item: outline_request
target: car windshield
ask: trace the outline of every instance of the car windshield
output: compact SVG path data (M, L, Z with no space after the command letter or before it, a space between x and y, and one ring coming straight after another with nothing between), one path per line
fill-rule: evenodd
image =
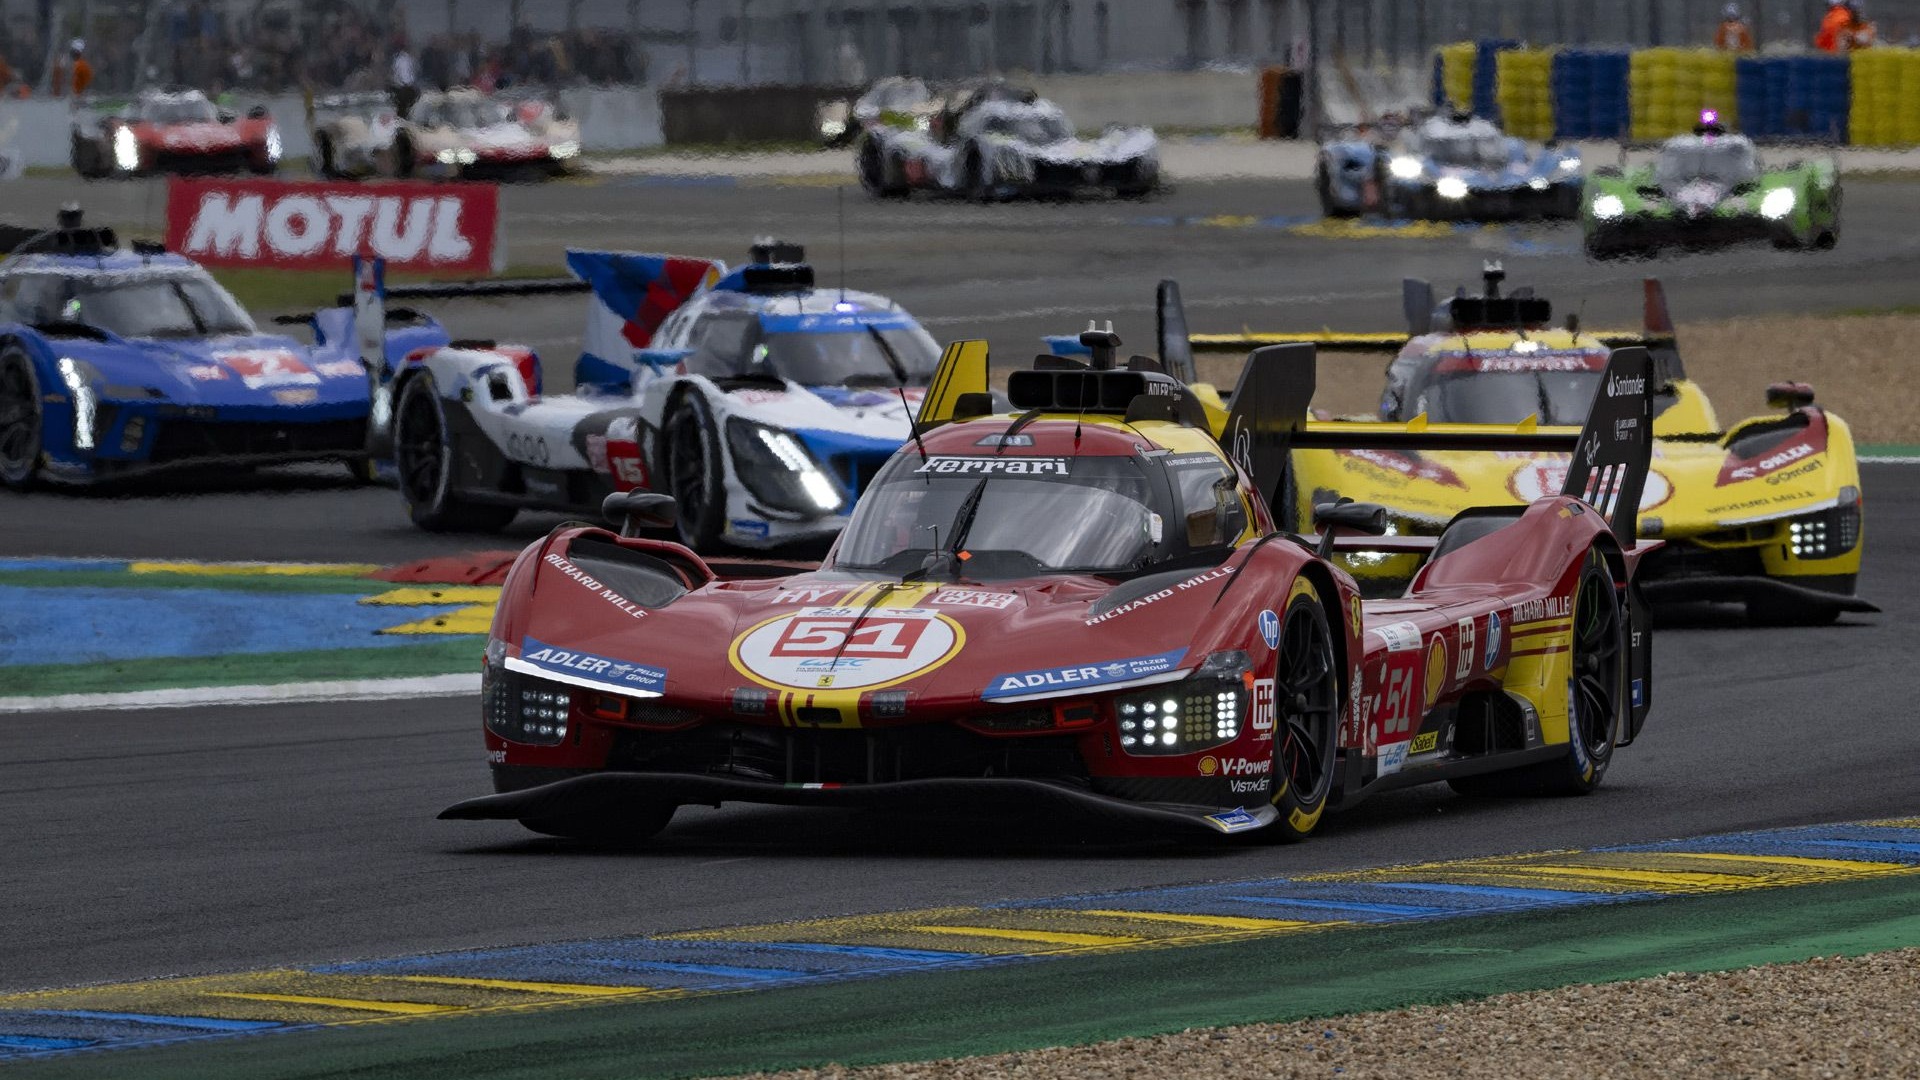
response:
M1497 135L1446 134L1429 136L1424 143L1425 151L1437 165L1460 167L1489 167L1503 165L1509 160L1509 154L1505 139Z
M217 113L211 102L203 99L186 100L159 100L145 102L142 108L143 119L149 122L164 124L209 123L218 121Z
M1533 415L1545 425L1578 425L1584 423L1603 373L1592 371L1527 371L1491 373L1467 373L1443 378L1425 391L1416 409L1437 423L1516 424Z
M878 112L905 110L925 103L930 98L925 84L917 80L894 81L884 80L873 86L858 104L862 107Z
M1062 116L1047 114L1023 114L1019 115L995 115L987 117L983 123L983 131L988 134L999 135L1031 143L1043 144L1064 141L1072 136Z
M1146 473L1137 459L1113 457L934 456L926 460L906 449L890 460L858 503L834 559L837 568L877 570L896 575L917 572L931 554L949 549L956 524L963 523L964 576L977 579L1022 577L1051 572L1125 573L1150 563L1160 546L1158 536L1164 519L1155 510ZM977 487L978 497L968 522L958 522Z
M1662 150L1655 169L1655 178L1660 187L1671 191L1690 182L1703 180L1730 188L1757 179L1759 170L1752 145L1744 141L1717 140L1710 142L1695 142L1667 147Z
M26 323L43 323L58 320L88 323L124 337L183 338L255 333L256 325L233 297L201 271L196 270L166 274L74 276L33 275L38 281L23 279L15 294L15 318Z
M868 331L839 332L798 331L769 333L762 338L757 359L779 376L807 386L850 385L895 385L898 380L881 348ZM929 334L917 327L884 330L880 332L899 358L911 384L926 385L938 364L940 349Z
M504 104L491 100L471 101L443 101L426 106L421 122L426 126L462 129L482 128L509 123L513 116Z

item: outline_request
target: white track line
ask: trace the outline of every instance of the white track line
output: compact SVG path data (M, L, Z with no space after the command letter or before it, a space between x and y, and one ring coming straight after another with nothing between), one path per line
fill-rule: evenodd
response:
M1920 465L1920 456L1892 456L1868 455L1859 457L1859 461L1863 463L1903 465Z
M421 677L304 682L280 684L160 689L147 691L0 697L0 714L93 710L165 708L212 705L282 704L310 702L374 701L418 697L478 694L481 680L477 672Z

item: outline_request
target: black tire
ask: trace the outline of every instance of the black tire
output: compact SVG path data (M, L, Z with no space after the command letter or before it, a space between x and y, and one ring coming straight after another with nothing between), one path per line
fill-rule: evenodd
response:
M1563 758L1532 766L1458 779L1449 782L1456 792L1472 796L1585 795L1599 788L1611 759L1615 732L1621 729L1628 704L1628 631L1619 593L1605 558L1595 549L1590 549L1576 584L1572 621L1569 733L1568 752Z
M378 479L378 472L376 464L371 457L361 456L347 459L342 462L351 478L356 482L363 485L375 483Z
M1814 246L1820 250L1831 250L1837 246L1840 237L1842 189L1837 183L1831 193L1830 204L1831 226L1818 234Z
M600 846L616 847L635 846L655 836L669 824L677 808L671 805L643 804L614 819L597 816L538 818L519 819L522 826L533 832Z
M1314 185L1322 209L1323 217L1330 218L1349 218L1355 216L1353 211L1336 204L1333 198L1331 180L1325 161L1321 160L1316 166Z
M505 527L517 515L516 507L463 501L452 490L453 449L442 401L430 373L422 372L407 381L400 393L394 412L394 454L398 488L415 525L432 532L493 532Z
M1333 788L1339 728L1339 671L1335 658L1332 633L1321 598L1310 580L1297 577L1282 619L1280 644L1275 661L1275 709L1271 803L1280 815L1273 824L1251 835L1263 843L1290 843L1305 840L1317 826L1327 806Z
M77 175L87 179L97 179L107 175L98 146L92 140L83 138L77 134L72 138L71 160Z
M33 485L39 469L43 446L44 408L37 379L30 358L16 346L10 345L0 352L0 485L16 490L25 490Z
M409 136L403 133L396 137L393 147L393 175L398 178L411 178L415 171L414 147Z
M683 391L670 403L661 428L659 461L666 491L676 499L678 514L677 532L680 542L697 551L710 551L717 542L726 524L726 496L720 434L707 405L696 392Z
M898 163L889 158L878 139L868 136L860 142L856 155L857 169L862 186L872 195L882 198L902 198L910 193Z
M327 179L338 179L339 175L335 159L332 138L324 132L316 134L314 141L313 168L320 177Z
M1808 627L1829 625L1835 622L1841 613L1840 607L1812 600L1760 595L1746 599L1745 608L1749 622L1755 626L1772 627ZM1844 588L1837 592L1841 595L1854 595L1856 576L1849 575L1843 579Z
M993 179L989 174L987 160L977 144L972 144L966 151L962 181L964 192L970 200L983 203L993 201L996 194Z

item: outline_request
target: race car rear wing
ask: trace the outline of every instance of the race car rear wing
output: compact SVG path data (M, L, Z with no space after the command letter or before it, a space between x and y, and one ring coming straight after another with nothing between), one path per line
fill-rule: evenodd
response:
M1653 398L1657 391L1651 356L1644 347L1614 349L1585 424L1577 435L1539 430L1532 422L1511 426L1426 423L1423 418L1403 424L1310 421L1308 410L1316 385L1317 354L1314 345L1295 343L1254 349L1241 372L1221 441L1271 507L1281 500L1292 451L1349 449L1569 453L1572 457L1562 494L1581 498L1600 511L1625 549L1635 547L1639 501L1651 459Z

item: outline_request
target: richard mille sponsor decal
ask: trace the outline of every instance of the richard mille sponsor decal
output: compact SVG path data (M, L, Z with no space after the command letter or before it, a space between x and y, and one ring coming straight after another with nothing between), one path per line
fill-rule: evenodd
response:
M657 696L662 690L668 673L664 670L581 651L559 648L529 637L524 640L521 658L508 657L505 664L509 669L556 678L562 682L608 687L619 690Z
M965 642L959 625L937 611L915 608L804 607L761 622L734 640L729 656L735 668L764 685L800 689L862 689L891 685L933 670L950 660Z
M1232 566L1222 566L1186 579L1171 586L1121 604L1109 610L1085 620L1087 626L1097 625L1117 617L1159 602L1185 591L1228 577L1237 569Z
M1512 614L1515 625L1523 624L1548 619L1564 618L1570 615L1572 599L1569 595L1523 601L1513 607Z
M923 473L984 475L988 474L1069 476L1069 459L1062 457L978 457L935 455L926 459L914 472Z
M1455 681L1464 680L1473 674L1476 635L1475 630L1475 620L1470 617L1457 620L1456 660L1454 676Z
M588 590L596 592L605 600L635 619L644 618L647 613L644 609L594 578L562 556L555 553L545 555L545 561Z
M1372 628L1370 632L1379 637L1391 652L1410 651L1419 648L1422 636L1417 625L1410 621L1404 621L1381 627Z
M985 700L1041 694L1062 690L1124 682L1173 671L1185 654L1185 648L1170 652L1091 664L1056 667L995 676L980 696Z

